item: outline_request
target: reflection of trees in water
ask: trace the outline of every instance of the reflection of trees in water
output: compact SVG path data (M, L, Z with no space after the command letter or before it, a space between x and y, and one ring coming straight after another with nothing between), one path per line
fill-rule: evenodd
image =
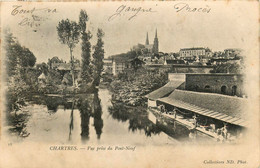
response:
M59 104L61 104L62 100L61 98L47 97L45 100L45 101L48 111L58 112L57 111Z
M113 117L112 118L117 120L120 121L124 122L128 120L129 118L129 114L127 112L127 108L125 106L118 104L120 105L116 105L116 104L114 105L109 107L108 110L109 114Z
M94 92L93 105L93 109L94 125L96 131L97 137L99 140L100 138L100 137L102 133L103 124L103 120L101 116L102 116L102 108L100 104L100 100L98 96L98 95L97 91L95 94Z
M64 111L66 109L72 109L74 99L71 101L70 102L67 98L57 97L45 97L45 101L48 111L52 111L53 113L57 112L58 106L62 105L64 107Z
M128 129L134 132L138 130L144 130L146 136L150 136L153 134L158 134L160 133L160 129L148 119L147 111L145 109L137 108L129 108L121 104L115 104L112 106L108 108L109 113L113 118L114 119L125 122L125 121L129 120L129 125Z
M78 102L78 108L80 112L81 122L81 137L83 141L88 140L89 138L89 121L91 113L91 106L90 108L89 100L86 98L80 98Z
M100 139L102 133L103 123L102 114L102 110L99 97L97 92L93 94L93 98L91 99L89 95L84 98L80 98L77 105L80 112L81 120L81 134L82 140L86 140L89 139L89 122L91 115L94 119L94 125L98 140L99 139Z
M74 127L74 121L73 123L74 119L74 114L73 116L74 109L75 101L74 99L72 106L70 118L70 122L69 129L70 129L69 134L69 140L71 140L71 133Z

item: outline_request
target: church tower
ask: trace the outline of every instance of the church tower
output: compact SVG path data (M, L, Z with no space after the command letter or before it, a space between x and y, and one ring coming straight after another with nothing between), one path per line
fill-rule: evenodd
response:
M154 41L153 48L153 53L158 54L159 50L159 43L157 35L157 29L156 29Z
M147 33L145 45L149 45L148 32Z

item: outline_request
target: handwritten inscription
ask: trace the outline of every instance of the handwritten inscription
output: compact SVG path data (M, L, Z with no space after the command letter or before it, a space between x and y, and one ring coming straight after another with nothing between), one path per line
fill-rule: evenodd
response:
M19 14L32 14L38 11L41 11L49 13L57 13L56 7L55 9L44 8L40 8L38 9L34 7L35 8L29 9L23 9L22 5L14 5L13 8L14 8L11 13L11 15L15 16Z
M205 7L191 7L189 4L185 3L178 3L174 5L174 10L175 8L176 12L181 12L181 11L185 12L189 12L193 13L191 12L196 13L194 12L203 13L210 13L211 9L207 4Z
M129 15L128 20L131 20L137 16L142 13L150 13L157 12L152 9L153 8L148 8L146 9L142 7L132 7L124 5L122 5L118 7L114 14L111 15L108 19L108 21L111 21L123 15L129 14L127 15Z
M42 23L44 21L48 19L49 18L45 15L48 14L50 14L57 13L57 12L56 8L52 9L48 8L36 8L34 7L30 9L26 8L26 9L21 5L14 5L13 8L12 12L11 10L11 15L17 17L20 15L22 16L22 19L18 23L19 26L23 26L34 27L34 28L39 27ZM43 13L43 17L41 17L42 15ZM25 18L24 16L25 14Z
M23 26L35 27L39 27L41 22L41 21L45 21L47 19L45 18L34 15L33 14L31 18L27 17L23 19L22 20L22 21L18 23L18 25Z

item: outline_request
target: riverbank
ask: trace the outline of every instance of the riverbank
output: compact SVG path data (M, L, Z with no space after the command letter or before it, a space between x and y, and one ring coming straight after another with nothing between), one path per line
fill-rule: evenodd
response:
M30 107L27 106L29 105L27 102L26 104L19 108L19 110L14 110L9 113L6 113L5 117L6 119L4 123L5 126L3 127L5 128L4 131L7 131L11 136L23 138L27 137L31 134L29 133L28 133L26 128L27 124L28 121L30 116L32 115L30 111ZM21 138L20 140L22 140Z

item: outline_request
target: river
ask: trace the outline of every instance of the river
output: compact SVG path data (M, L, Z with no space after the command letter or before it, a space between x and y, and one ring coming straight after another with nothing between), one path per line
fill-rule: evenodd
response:
M175 129L168 128L170 126L164 127L157 124L157 119L145 109L141 107L128 107L117 103L111 104L111 93L105 89L100 89L98 93L89 95L82 95L76 98L63 98L52 96L48 96L44 98L39 97L29 102L27 106L23 107L21 111L26 114L23 119L19 119L11 125L8 126L10 137L13 141L42 142L60 144L91 144L96 145L100 144L109 145L172 145L178 144L182 141L189 141L188 130L182 126L174 124Z

